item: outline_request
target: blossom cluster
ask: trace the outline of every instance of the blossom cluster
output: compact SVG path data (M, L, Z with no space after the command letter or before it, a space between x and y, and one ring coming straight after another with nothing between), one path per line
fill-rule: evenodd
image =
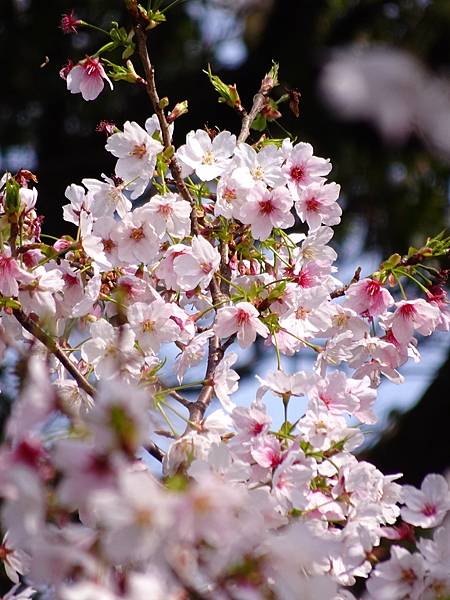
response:
M68 185L63 218L78 230L46 244L36 209L37 193L31 172L6 173L1 180L0 341L3 358L22 359L26 373L8 421L0 456L1 523L6 533L0 551L5 570L14 585L6 598L20 600L39 594L62 600L179 600L183 598L258 600L352 600L352 585L365 579L368 600L442 600L450 595L450 490L443 475L427 475L420 489L399 485L401 474L387 475L354 455L364 440L360 425L376 423L374 405L381 380L402 384L401 366L420 359L418 337L450 329L450 313L441 277L416 279L423 262L443 253L443 239L429 240L428 246L404 258L394 254L377 272L346 284L338 280L332 228L341 222L340 186L329 180L331 161L315 155L310 143L263 138L252 144L228 131L193 130L176 150L172 145L173 128L159 109L142 126L134 121L108 128L106 150L116 159L113 174ZM239 354L257 343L277 357L277 369L257 377L259 386L249 406L236 405ZM88 59L66 72L68 89L88 99L98 96L99 59ZM288 358L295 355L312 357L312 368L288 373ZM420 296L407 297L402 279L418 282ZM277 402L284 408L284 420L278 422L271 409ZM221 408L210 410L215 397Z

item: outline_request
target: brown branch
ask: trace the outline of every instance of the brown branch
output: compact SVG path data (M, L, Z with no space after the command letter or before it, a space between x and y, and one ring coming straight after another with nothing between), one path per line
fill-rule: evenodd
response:
M224 352L220 344L218 336L214 335L210 340L209 344L208 359L205 377L206 382L203 387L196 402L189 405L189 409L190 421L196 424L200 423L203 419L205 412L213 397L214 389L213 380L214 372L221 359L223 358ZM188 424L186 431L192 430L192 425Z
M152 456L157 460L160 462L162 462L165 456L164 452L153 442L149 441L144 447L145 450Z
M81 388L92 397L95 397L96 390L79 371L76 366L72 363L56 340L45 331L34 321L20 309L13 309L13 314L22 326L26 330L45 345L50 352L55 356L72 376Z
M260 89L253 99L253 104L250 112L245 114L242 120L242 124L240 133L237 140L238 144L246 141L250 134L250 129L252 124L254 120L264 107L268 93Z
M144 69L146 80L142 82L145 84L146 91L159 122L161 130L163 143L165 150L169 150L172 146L170 127L160 101L156 86L154 67L151 62L147 46L147 35L140 24L132 13L134 20L134 27L139 55ZM181 196L192 205L192 210L191 216L192 220L192 230L194 234L198 234L198 226L195 203L181 175L181 167L175 156L172 156L169 165L170 171Z
M138 50L145 74L145 85L146 91L159 122L162 134L163 146L167 150L173 147L168 122L160 101L156 86L154 67L151 62L147 45L147 35L134 11L130 10L134 25ZM197 424L202 420L205 412L213 397L212 377L217 366L223 356L223 351L220 346L220 339L214 335L210 340L209 344L207 370L205 376L206 382L196 402L189 404L190 420ZM191 204L192 233L197 236L200 232L196 211L195 202L181 175L181 168L175 156L172 156L169 166L173 179L182 197ZM209 286L212 298L213 304L219 304L223 296L222 292L214 276ZM248 125L249 129L253 119L263 106L255 99L255 103L249 115L243 118L254 116Z
M361 268L362 267L358 267L355 272L353 277L349 284L347 284L342 287L337 289L332 292L331 291L330 297L333 299L343 296L350 286L351 285L358 282L360 278Z

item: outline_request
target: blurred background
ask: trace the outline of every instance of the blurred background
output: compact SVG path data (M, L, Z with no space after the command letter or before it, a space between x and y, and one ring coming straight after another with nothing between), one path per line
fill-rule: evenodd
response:
M285 137L285 129L314 146L316 155L332 158L332 178L342 186L343 223L337 230L334 245L341 253L341 278L348 281L358 263L367 275L392 251L406 252L410 244L420 247L428 235L434 235L449 225L450 95L450 1L441 0L186 0L169 11L168 22L151 32L150 43L161 97L168 96L171 106L187 98L190 112L177 122L175 139L179 144L188 130L208 125L239 131L240 122L232 110L219 104L203 70L208 64L226 83L236 83L244 104L248 106L273 58L280 63L280 95L286 88L300 91L299 118L295 118L283 104L284 117L268 126L273 137ZM66 37L58 27L61 15L73 8L78 17L107 28L112 19L128 25L120 0L74 0L70 5L62 0L0 0L0 42L2 86L0 96L0 169L15 171L22 167L35 171L39 180L39 208L45 214L44 231L54 234L68 231L61 219L65 188L70 183L112 172L115 160L104 151L105 137L94 130L102 118L121 125L127 118L143 123L151 112L145 94L135 86L117 82L115 94L105 90L96 102L84 102L79 95L70 95L58 73L70 56L75 62L104 43L101 34L85 31ZM386 473L403 472L407 482L418 483L428 471L444 472L450 465L450 446L447 432L450 420L448 336L440 335L422 344L423 362L403 369L408 385L380 387L380 427L373 431L365 455ZM251 365L265 360L263 346L240 369L248 402L255 387Z

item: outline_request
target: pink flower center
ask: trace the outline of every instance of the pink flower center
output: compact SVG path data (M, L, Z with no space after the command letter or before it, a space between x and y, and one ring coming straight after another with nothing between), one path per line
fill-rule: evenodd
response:
M102 240L104 251L107 253L111 253L112 251L116 246L115 242L113 240L109 239L105 240Z
M296 277L296 281L298 285L305 288L310 287L311 287L312 283L312 279L310 274L308 271L302 270Z
M302 320L306 319L310 311L311 310L304 308L306 307L300 307L296 310L295 314L296 318L300 320Z
M72 286L76 285L78 282L78 281L77 277L72 275L68 273L67 273L63 275L63 278L65 282L69 287Z
M158 212L162 214L165 218L169 217L172 213L172 207L168 204L164 204L159 206Z
M308 212L316 212L319 210L320 206L320 202L314 197L307 200L306 201L306 208Z
M270 461L271 465L270 465L272 469L276 468L278 466L282 463L283 459L281 454L278 453L271 449L268 453L268 457Z
M3 256L1 257L0 258L0 272L2 272L4 277L5 276L13 276L15 264L15 260L11 257Z
M368 296L374 296L380 293L381 284L377 281L373 280L371 280L367 283L366 288L366 292Z
M305 172L304 173L304 168L302 166L296 165L291 168L290 173L290 177L297 183L301 182L304 178Z
M426 516L433 516L437 514L437 510L436 506L428 503L427 505L426 503L422 511L422 514Z
M324 403L327 408L329 408L331 403L331 398L329 397L324 393L320 393L319 396L320 400Z
M240 326L245 324L249 322L250 320L250 316L246 311L242 309L238 309L236 316L237 324Z
M251 430L251 432L253 435L257 435L261 433L264 427L265 426L261 423L256 422L252 427Z
M98 59L87 58L83 66L86 74L89 77L98 78L102 78L103 74L103 69Z
M411 569L406 569L402 570L401 575L402 580L406 583L409 584L414 584L414 583L417 579L417 577L414 571L410 568Z
M206 274L210 273L212 269L212 265L209 263L204 263L200 264L201 271Z
M398 312L400 316L407 319L413 317L416 313L417 312L415 307L411 304L404 304L404 305L400 307Z
M275 209L271 199L269 199L271 198L260 201L259 204L260 213L266 216L271 214Z

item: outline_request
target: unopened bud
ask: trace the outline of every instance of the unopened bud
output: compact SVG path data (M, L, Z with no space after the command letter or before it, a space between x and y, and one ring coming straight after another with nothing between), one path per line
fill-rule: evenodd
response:
M177 103L169 114L167 118L167 121L169 124L174 122L175 120L188 112L188 102L186 99L185 101Z

